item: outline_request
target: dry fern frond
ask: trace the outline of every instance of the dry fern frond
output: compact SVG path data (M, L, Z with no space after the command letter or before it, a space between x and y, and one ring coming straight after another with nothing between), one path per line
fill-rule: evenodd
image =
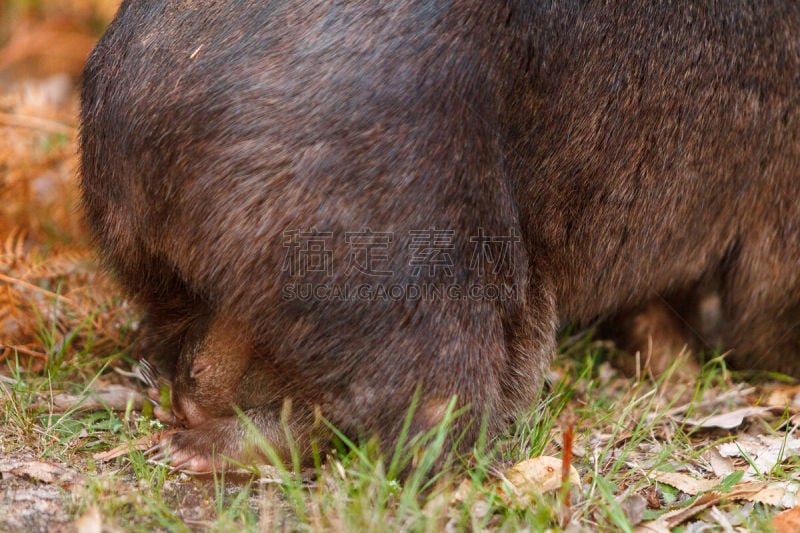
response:
M88 25L74 25L68 21L109 20L117 6L107 0L55 0L30 9L21 4L15 7L16 24L5 28L9 34L0 37L7 45L0 49L0 69L12 83L0 86L0 358L17 357L30 368L38 368L48 358L57 357L62 360L90 347L92 352L102 356L117 350L128 341L126 335L135 319L134 309L120 294L119 288L98 266L84 232L78 207L77 168L77 125L78 102L74 75L96 36ZM62 43L54 50L52 42Z
M131 307L118 296L118 290L111 280L99 271L88 250L47 251L29 243L20 248L14 239L7 239L6 243L13 242L13 254L6 247L0 259L0 344L6 347L16 347L20 356L37 357L59 347L65 337L70 337L74 349L78 350L87 345L83 337L91 334L93 350L115 350L125 341L122 334L133 318ZM40 332L44 329L54 335L49 346L43 345Z

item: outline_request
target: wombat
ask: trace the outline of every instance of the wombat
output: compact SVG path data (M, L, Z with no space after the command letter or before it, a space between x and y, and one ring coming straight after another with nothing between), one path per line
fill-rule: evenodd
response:
M423 432L441 421L453 396L465 413L454 421L460 449L469 450L484 425L493 436L535 402L542 378L556 351L556 331L567 322L585 324L713 287L720 300L720 328L734 364L800 375L800 204L800 4L792 0L767 2L597 1L352 1L127 0L88 60L82 97L82 187L86 216L104 259L147 313L146 351L175 376L174 409L188 428L162 442L171 462L191 470L208 470L218 454L238 460L253 460L236 405L283 455L287 447L285 427L304 450L321 416L352 438L375 435L391 450L416 395L411 433Z

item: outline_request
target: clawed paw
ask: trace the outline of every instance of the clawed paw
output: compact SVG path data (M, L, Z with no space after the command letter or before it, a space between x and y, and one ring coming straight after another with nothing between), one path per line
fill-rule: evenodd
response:
M194 434L194 430L186 430L173 433L163 438L155 445L145 452L148 462L171 467L170 473L181 472L193 474L207 474L224 469L226 462L222 456L211 451L203 450L196 443L202 440L202 436Z

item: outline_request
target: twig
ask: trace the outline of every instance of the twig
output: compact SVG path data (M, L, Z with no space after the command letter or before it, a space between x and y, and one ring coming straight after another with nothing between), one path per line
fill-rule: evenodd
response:
M11 277L0 273L0 281L4 281L10 284L19 284L31 290L42 293L46 295L54 298L64 303L71 305L73 304L72 300L56 293L20 279Z
M570 491L570 473L572 464L574 433L576 418L572 410L568 407L562 417L562 451L561 486L561 527L565 529L569 523L571 518Z
M38 117L0 112L0 123L6 126L13 127L17 127L38 130L50 133L62 134L69 135L75 133L75 127L55 121Z
M30 349L22 346L8 345L4 344L0 344L0 350L4 350L7 348L32 357L46 361L48 360L47 354Z

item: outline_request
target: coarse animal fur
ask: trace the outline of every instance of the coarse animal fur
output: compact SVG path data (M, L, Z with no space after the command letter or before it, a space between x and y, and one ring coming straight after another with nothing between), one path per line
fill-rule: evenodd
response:
M420 397L411 432L420 432L438 423L451 396L468 411L456 421L463 450L473 445L483 419L492 435L501 432L511 417L531 406L554 354L557 328L568 322L587 323L713 286L720 299L721 332L735 364L800 375L800 206L800 4L792 0L767 2L597 1L348 1L127 0L87 62L82 100L82 187L86 215L104 259L147 313L147 351L175 375L175 410L188 427L166 442L173 462L199 471L210 466L214 453L249 459L243 428L232 407L239 406L280 451L286 448L280 417L290 399L289 425L299 443L307 441L319 413L351 437L377 434L391 447L417 389ZM318 286L407 287L423 279L427 284L513 288L509 298L300 298L285 291L298 277L287 268L287 237L311 230L328 233L330 270L305 271L302 282ZM352 268L346 233L368 230L390 234L392 243L379 254L382 276ZM415 230L452 230L444 252L450 268L413 270ZM473 262L477 235L519 235L504 268L479 270Z

